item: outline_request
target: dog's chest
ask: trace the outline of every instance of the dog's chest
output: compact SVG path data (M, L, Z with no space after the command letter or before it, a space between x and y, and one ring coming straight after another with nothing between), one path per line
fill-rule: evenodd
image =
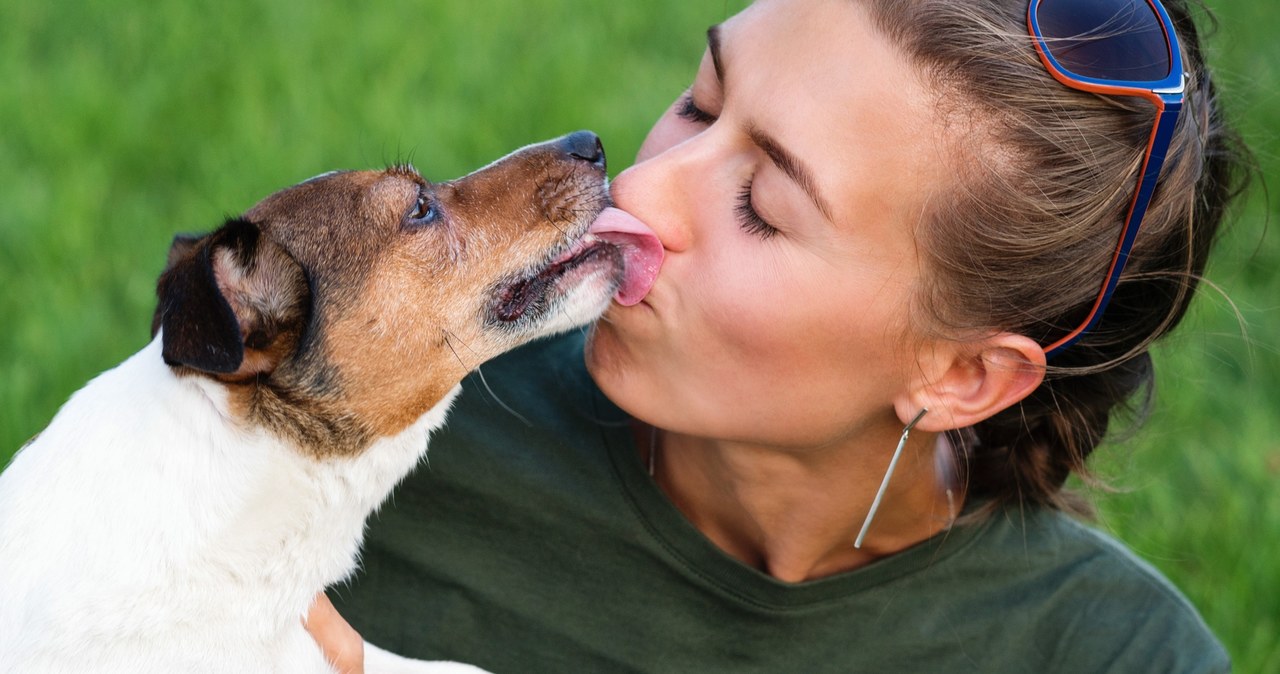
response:
M345 578L354 569L366 519L424 455L429 432L440 425L453 395L404 433L377 441L359 456L318 460L288 447L281 451L268 476L246 496L211 547L211 560L221 560L228 580L262 598L273 597L275 614L289 614L307 606L316 591Z
M357 457L319 460L265 433L233 427L213 391L175 379L150 347L81 391L4 475L0 506L0 586L0 631L8 643L0 651L0 666L9 658L54 657L50 662L105 662L107 656L156 662L162 652L207 651L214 663L231 656L227 644L238 644L236 658L255 651L263 658L293 651L315 654L299 623L316 592L348 575L354 566L365 519L424 454L428 432L441 424L452 395L403 433L375 442Z

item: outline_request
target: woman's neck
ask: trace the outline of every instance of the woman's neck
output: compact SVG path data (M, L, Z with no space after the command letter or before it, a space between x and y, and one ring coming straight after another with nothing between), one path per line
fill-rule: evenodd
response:
M878 489L899 436L892 431L863 437L843 445L804 452L739 444L658 431L646 438L657 484L696 527L726 553L781 580L795 583L851 570L910 547L948 527L964 498L953 485L953 470L935 460L936 435L921 433L911 436L861 550L852 546Z

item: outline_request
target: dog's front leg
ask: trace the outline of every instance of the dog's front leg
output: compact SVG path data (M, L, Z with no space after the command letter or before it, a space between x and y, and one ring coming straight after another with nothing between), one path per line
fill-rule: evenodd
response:
M365 641L364 648L365 674L488 674L487 672L474 666L460 663L443 661L424 661L408 659L381 649Z

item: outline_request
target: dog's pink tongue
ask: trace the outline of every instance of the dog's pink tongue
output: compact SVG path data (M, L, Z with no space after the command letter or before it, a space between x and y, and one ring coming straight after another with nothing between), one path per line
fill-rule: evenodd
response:
M590 227L589 232L601 239L619 247L624 256L625 271L623 280L614 299L623 306L631 306L640 302L649 291L661 267L664 255L663 246L652 230L643 222L626 212L616 208L605 208Z

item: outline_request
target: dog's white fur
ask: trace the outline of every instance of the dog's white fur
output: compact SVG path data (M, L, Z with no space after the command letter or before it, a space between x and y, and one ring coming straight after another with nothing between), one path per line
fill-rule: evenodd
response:
M266 431L232 424L226 387L208 377L179 375L162 360L159 334L151 344L119 366L100 375L72 397L42 434L22 450L0 477L0 673L332 672L301 622L317 590L343 579L354 567L365 519L424 454L429 433L442 424L457 388L404 432L381 440L354 458L309 458ZM413 662L370 649L368 671L447 672L480 671L468 666Z

